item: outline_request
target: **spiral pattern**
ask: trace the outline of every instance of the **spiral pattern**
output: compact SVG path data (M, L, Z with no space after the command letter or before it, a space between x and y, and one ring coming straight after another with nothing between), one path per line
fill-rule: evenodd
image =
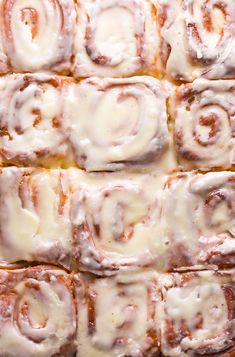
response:
M104 79L102 80L94 78L83 81L80 85L70 87L71 90L67 104L66 115L71 121L70 139L78 165L89 171L97 171L108 170L113 171L127 167L131 165L143 164L158 160L168 145L168 136L166 106L166 97L164 91L159 81L150 77L135 77L126 79Z
M154 357L160 354L159 346L160 344L158 327L155 322L156 314L156 276L152 273L146 273L139 276L110 278L93 280L82 284L78 280L77 287L77 299L79 303L78 334L79 356L94 356L99 354L103 357L128 356L132 357L137 356L145 356Z
M66 125L63 119L63 101L62 99L70 80L63 78L41 74L28 75L16 74L1 79L0 86L0 155L1 159L4 163L25 164L50 163L47 158L62 159L67 151L67 145L66 140L68 135Z
M227 78L234 78L235 72L235 44L234 40L235 16L235 5L233 1L227 0L177 0L173 1L157 0L159 4L159 22L161 26L162 46L162 52L167 73L174 78L185 81L191 81L196 78L202 76L210 79Z
M99 0L95 1L89 0L81 0L77 6L77 25L74 54L75 55L74 74L78 77L100 76L113 77L132 75L141 72L158 70L158 35L155 18L156 9L153 1L149 0Z
M16 356L23 357L28 356L37 357L70 356L75 349L73 340L75 336L76 328L76 315L71 286L68 276L62 271L58 269L53 270L49 267L45 267L38 266L38 267L12 271L0 271L1 286L0 305L0 324L1 328L0 345L0 354L6 356L12 357Z
M75 13L73 0L0 0L0 18L2 29L3 52L7 55L10 68L14 71L20 71L27 72L38 71L43 69L56 71L61 73L68 72L70 65L70 59L72 52L72 48L74 29Z
M159 209L156 195L147 193L144 185L150 185L147 181L142 184L134 183L130 181L114 181L106 185L101 184L101 187L82 187L74 194L72 199L71 218L73 226L73 236L74 252L79 269L96 273L102 275L109 275L118 273L121 270L135 270L154 265L154 253L157 244L155 241L159 213Z
M174 177L169 177L167 185L163 194L163 204L161 225L162 227L162 236L167 237L169 269L188 267L207 267L213 264L222 268L235 265L235 174L231 172L212 172L204 175L191 173L189 174L179 174Z
M191 355L217 355L216 353L222 352L233 347L232 357L234 350L234 332L235 314L234 301L235 297L234 270L230 273L199 272L199 273L176 274L172 276L172 283L166 289L162 290L164 303L164 312L161 326L162 336L162 351L164 355L180 357ZM230 356L230 352L222 356Z
M176 149L179 156L180 163L187 168L212 168L216 167L231 168L235 163L235 81L231 80L225 81L210 81L198 79L191 84L182 86L176 91L175 98L175 110L174 114L175 120L174 136Z
M71 238L71 225L69 219L69 194L70 190L67 173L57 170L50 171L29 169L11 168L5 168L0 171L0 259L1 263L12 263L22 261L32 262L33 261L53 263L62 265L69 269L72 254L70 242Z

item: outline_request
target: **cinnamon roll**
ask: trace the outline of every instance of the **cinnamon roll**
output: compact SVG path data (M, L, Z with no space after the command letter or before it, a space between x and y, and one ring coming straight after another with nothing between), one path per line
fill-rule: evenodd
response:
M168 135L166 105L166 95L163 87L158 80L146 76L141 77L134 77L126 79L104 79L92 78L82 81L78 86L71 86L67 102L66 116L71 123L70 134L70 139L77 164L88 171L99 171L106 170L113 171L135 165L141 165L160 160L160 156L162 155L168 144Z
M183 174L178 174L169 177L162 198L161 225L161 233L168 248L167 258L169 270L190 267L192 268L213 266L221 268L235 266L235 173L231 172L212 172L204 175L195 173Z
M139 182L125 179L112 179L105 183L101 182L99 185L87 184L89 185L81 184L79 189L73 194L71 206L71 221L73 228L73 253L79 270L91 272L100 275L111 275L127 270L132 271L138 270L144 267L154 267L158 262L158 266L162 260L161 255L162 250L161 241L156 239L158 230L160 209L158 201L158 197L150 181L144 179L143 182ZM152 187L153 191L149 191L146 187L148 188ZM156 256L160 257L156 264Z
M235 349L235 272L207 272L203 271L198 273L174 274L162 290L162 295L164 303L163 315L159 316L161 335L161 349L164 356L174 357L199 356L217 356L233 356Z
M63 115L63 103L67 88L71 80L64 77L50 76L43 74L15 74L0 78L0 160L4 163L25 164L23 165L36 164L41 164L50 165L49 159L56 159L55 163L66 155L68 150L67 143L68 130Z
M197 79L191 84L183 85L176 90L175 99L174 118L175 122L174 135L175 146L179 157L180 164L187 168L196 168L205 169L217 167L227 168L231 168L235 166L235 81L231 80L210 81L201 79Z
M155 322L156 318L156 302L158 298L156 291L156 277L154 273L147 273L137 277L120 276L114 278L90 279L82 283L78 276L76 287L76 291L78 310L78 334L77 338L78 346L78 350L77 357L98 356L106 357L127 356L131 357L142 356L146 356L151 357L160 356L160 336L159 331Z
M64 266L69 269L71 262L71 226L69 218L69 201L70 191L68 175L67 171L51 170L52 171L29 169L12 168L4 168L0 170L0 260L1 264L13 263L23 261L30 262L38 261L47 262Z
M161 43L161 56L168 75L175 79L186 81L191 81L196 78L202 76L211 79L235 78L235 1L225 0L157 0L158 6L158 21L160 25Z
M158 35L156 17L156 8L153 0L80 0L76 6L77 12L77 17L76 32L74 50L74 75L78 77L100 76L113 77L134 75L141 72L142 73L156 72L159 68L158 64L159 62Z
M0 58L5 55L7 58L8 69L14 71L31 72L43 70L53 71L64 73L70 71L70 62L72 53L73 37L74 37L75 13L74 4L72 0L0 0L0 19L3 55Z
M71 283L69 277L61 270L47 266L37 266L37 267L19 270L0 270L0 327L1 331L0 338L0 355L11 357L54 357L58 356L69 357L75 350L74 340L76 331L76 314L75 305L73 299Z

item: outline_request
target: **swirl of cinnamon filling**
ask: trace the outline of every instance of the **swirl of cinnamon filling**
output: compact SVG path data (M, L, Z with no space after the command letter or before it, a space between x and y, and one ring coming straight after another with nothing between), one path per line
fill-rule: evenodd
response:
M223 81L210 81L198 79L191 84L181 86L176 90L175 99L174 117L175 121L174 136L176 149L179 156L180 163L187 168L211 168L216 167L231 168L235 163L235 81L231 80Z

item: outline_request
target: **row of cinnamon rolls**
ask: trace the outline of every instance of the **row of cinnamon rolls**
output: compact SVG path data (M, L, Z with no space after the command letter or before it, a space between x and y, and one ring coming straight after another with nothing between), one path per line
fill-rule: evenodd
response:
M140 76L123 79L100 78L94 77L77 82L68 77L54 76L41 74L14 74L0 77L0 161L2 165L10 164L27 166L31 165L51 167L66 167L74 165L89 171L114 171L131 168L146 169L152 165L160 171L169 172L176 168L185 170L198 168L203 169L219 168L228 169L234 168L235 162L235 80L222 80L212 81L204 79L197 79L191 84L184 84L179 87L173 87L168 81L160 81L150 76Z
M158 356L178 357L201 356L233 356L235 349L234 333L235 319L235 271L231 270L212 272L205 271L186 273L159 274L152 271L128 275L124 274L117 277L96 279L80 274L69 274L58 268L38 265L38 266L14 270L0 270L0 325L1 329L0 340L0 355L11 357L82 357L110 357L127 356L131 357Z
M59 265L69 270L82 271L106 276L115 275L121 272L154 269L160 272L179 271L190 269L211 269L235 267L235 172L214 172L203 174L195 172L162 176L155 174L125 174L103 173L89 174L74 168L63 170L53 170L9 167L0 169L0 266L18 266L26 262L41 262Z
M190 81L201 76L209 79L228 78L235 78L235 6L234 1L228 0L76 0L0 0L0 72L25 72L48 71L61 74L73 73L74 77L107 76L114 77L134 75L140 73L154 74L159 76L165 73L174 80Z

